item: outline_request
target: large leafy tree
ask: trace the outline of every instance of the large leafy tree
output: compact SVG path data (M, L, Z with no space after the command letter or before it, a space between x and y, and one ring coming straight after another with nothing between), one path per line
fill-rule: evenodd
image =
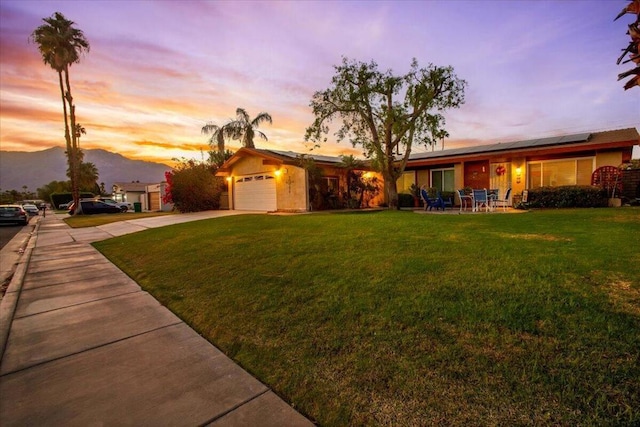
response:
M80 163L78 149L78 136L75 115L75 108L71 91L69 71L71 65L80 61L81 53L89 51L90 46L82 31L74 27L75 23L65 18L61 12L56 12L50 18L43 18L44 24L36 28L30 37L38 46L44 62L57 72L62 101L65 126L65 137L68 161L71 178L73 198L76 203L79 197L78 172Z
M368 63L353 61L343 57L342 65L335 66L335 74L328 89L315 93L310 104L315 116L314 122L306 131L305 139L319 144L326 141L331 122L336 118L341 122L336 134L338 141L348 139L354 146L360 146L383 176L386 202L393 208L398 208L397 180L403 172L414 145L423 144L427 146L448 135L444 128L445 120L441 113L446 109L459 107L464 101L464 89L467 83L456 76L452 67L441 67L430 64L427 68L419 68L418 62L414 59L408 72L403 75L394 75L391 70L381 72L374 60ZM399 151L405 154L396 155Z
M626 48L617 60L617 64L621 63L627 53L629 54L629 58L622 63L634 62L637 66L618 75L618 81L631 76L632 78L625 83L624 87L625 91L635 86L640 87L640 4L640 0L633 0L628 3L616 17L614 21L626 14L631 14L635 15L635 21L628 25L628 29L627 34L630 36L631 40Z

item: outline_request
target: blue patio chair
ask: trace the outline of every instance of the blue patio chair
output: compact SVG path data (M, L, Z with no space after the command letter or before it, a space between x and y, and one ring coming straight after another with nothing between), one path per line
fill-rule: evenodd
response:
M476 212L480 210L484 206L486 211L488 212L490 208L489 201L486 188L482 190L472 189L473 203L473 211Z
M495 201L495 206L501 205L503 207L503 211L506 211L506 208L509 207L510 203L510 198L512 189L508 188L505 194L504 199L497 198Z
M422 198L424 202L424 209L431 211L435 206L436 210L442 208L443 212L445 207L444 202L441 197L434 198L430 198L426 189L422 188L420 193Z
M443 198L440 192L437 193L437 198L441 200L442 200L443 206L443 210L445 210L447 206L448 207L452 208L453 206L453 202L451 197L447 198L448 199Z

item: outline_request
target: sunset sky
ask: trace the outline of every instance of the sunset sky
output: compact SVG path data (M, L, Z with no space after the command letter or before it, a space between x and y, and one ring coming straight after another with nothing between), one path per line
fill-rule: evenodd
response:
M43 64L36 45L29 41L30 33L57 10L76 23L91 44L91 51L71 68L71 82L79 122L88 130L81 140L82 148L103 148L129 157L171 164L171 158L201 158L201 150L207 150L207 137L199 131L208 120L221 125L234 116L236 107L244 107L252 117L264 110L273 116L273 124L260 126L270 141L256 140L256 147L307 152L310 145L304 143L304 132L314 119L309 104L314 92L326 89L342 56L361 61L375 60L382 70L391 69L398 74L406 72L413 57L421 64L452 65L458 77L467 80L466 104L445 114L449 136L445 143L446 148L619 128L640 127L640 88L624 91L616 75L633 67L616 65L616 59L629 41L626 31L633 15L612 21L628 1L320 1L0 1L0 149L14 151L33 151L64 145L64 126L56 72ZM326 144L314 152L330 155L362 153L347 142Z

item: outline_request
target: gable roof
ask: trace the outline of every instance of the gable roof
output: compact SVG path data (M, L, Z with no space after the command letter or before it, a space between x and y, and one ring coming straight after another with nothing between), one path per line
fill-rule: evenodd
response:
M229 173L232 166L243 158L253 156L262 157L264 162L278 165L283 164L294 165L298 165L299 158L302 156L312 159L319 165L336 165L342 161L340 157L326 156L322 155L295 153L297 152L250 148L242 147L218 169L216 175L221 176Z

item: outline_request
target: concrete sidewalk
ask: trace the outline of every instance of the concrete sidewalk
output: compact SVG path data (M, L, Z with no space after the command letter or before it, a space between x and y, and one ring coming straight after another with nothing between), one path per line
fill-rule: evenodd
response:
M113 265L88 243L147 228L232 214L229 210L143 219L84 229L71 229L53 213L40 220L18 264L6 294L0 305L0 426L48 425L81 426L91 425L251 426L313 426L311 422L298 413L260 382L243 370L138 286L135 282Z

